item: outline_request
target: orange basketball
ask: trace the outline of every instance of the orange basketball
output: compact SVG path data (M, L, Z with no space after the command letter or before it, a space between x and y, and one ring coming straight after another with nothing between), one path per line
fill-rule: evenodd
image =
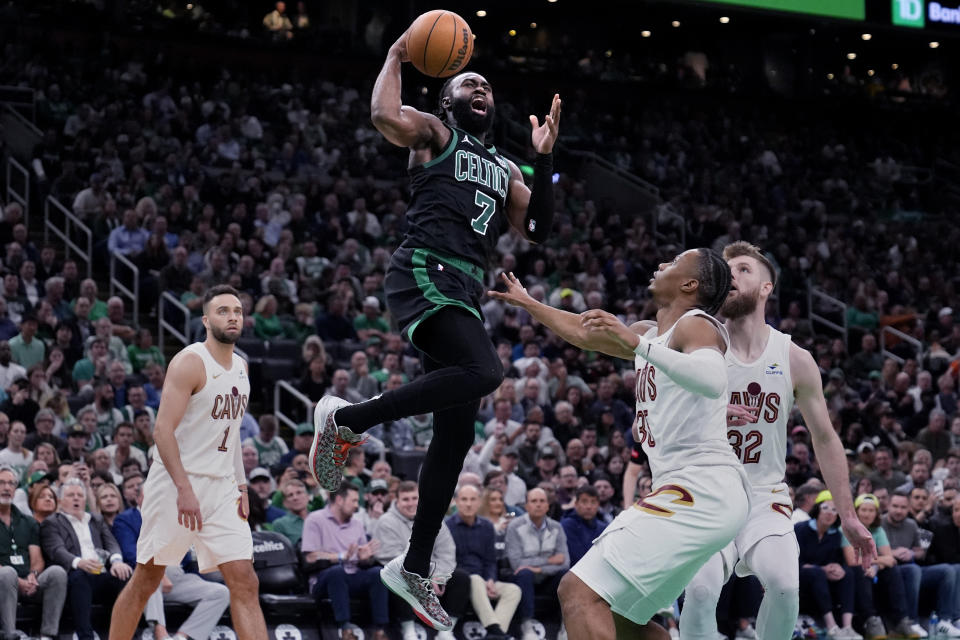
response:
M465 20L455 13L444 10L432 10L421 15L411 24L407 40L407 51L411 62L417 70L426 75L439 78L447 77L463 70L470 59L473 51L473 34Z

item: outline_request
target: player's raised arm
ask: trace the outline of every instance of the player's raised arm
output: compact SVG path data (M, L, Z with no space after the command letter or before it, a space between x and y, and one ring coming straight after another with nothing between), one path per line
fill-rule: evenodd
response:
M171 362L165 379L164 390L158 410L154 432L154 438L158 453L164 466L178 490L178 521L190 530L203 528L198 501L194 493L181 460L180 451L175 436L175 432L185 413L190 397L205 384L205 370L200 356L187 352L181 352Z
M375 127L392 143L398 146L414 149L421 149L432 145L438 150L448 143L450 135L449 131L436 116L421 112L413 108L402 104L401 91L401 63L409 61L406 46L408 32L406 32L390 47L386 59L373 88L371 103L371 119Z
M548 327L567 342L581 349L601 352L612 356L633 361L633 351L622 341L604 332L588 332L581 322L581 314L574 314L543 304L531 297L517 277L513 273L500 275L507 287L507 292L488 291L488 296L524 309L541 323ZM630 331L624 326L624 330Z
M863 568L867 570L877 557L876 545L870 533L858 519L851 496L848 467L842 444L831 424L823 393L820 371L810 353L794 344L790 344L790 371L793 379L795 399L811 436L812 445L826 484L832 495L840 517L843 532L854 549Z
M558 135L558 128L562 104L559 95L555 94L552 101L550 113L544 117L542 126L536 115L529 115L532 128L531 141L537 155L534 165L533 190L526 187L518 166L510 161L511 174L507 208L509 223L529 240L537 243L542 242L548 237L552 228L554 216L553 177L553 162L552 151Z

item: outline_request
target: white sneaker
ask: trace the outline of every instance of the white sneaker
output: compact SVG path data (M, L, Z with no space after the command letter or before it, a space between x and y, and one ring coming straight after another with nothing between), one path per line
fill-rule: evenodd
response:
M530 619L523 622L521 626L521 640L542 640L545 636L545 630L542 624L538 620Z
M938 635L941 636L951 638L960 638L960 630L949 621L947 620L941 620L938 624L936 630Z
M757 635L753 625L749 625L745 628L737 630L735 637L740 638L747 640L757 640Z
M314 477L321 486L331 492L338 489L342 480L342 468L345 462L346 452L351 448L362 444L367 440L361 435L354 434L349 428L335 424L334 415L336 409L352 404L333 395L326 395L317 403L314 414L315 433L309 453L309 467Z
M863 640L863 636L857 632L851 627L847 626L848 627L844 627L842 631L845 633L845 637L849 640Z
M405 554L391 560L380 572L380 579L387 588L410 605L415 615L429 626L438 631L450 631L453 627L452 621L441 605L433 589L431 581L416 574L410 573L403 569L403 562Z
M834 626L827 630L826 633L827 637L836 640L847 640L843 630L838 626L834 625Z
M923 639L929 637L927 630L917 623L913 623L910 628L910 631L914 634L916 634L916 637Z

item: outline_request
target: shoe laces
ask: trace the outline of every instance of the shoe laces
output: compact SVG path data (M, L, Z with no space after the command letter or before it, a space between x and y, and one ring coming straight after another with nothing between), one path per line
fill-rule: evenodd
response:
M355 442L351 442L341 437L338 432L336 436L332 451L333 460L337 467L341 467L345 464L348 451L353 448L360 446L366 443L368 439L367 437L362 437Z

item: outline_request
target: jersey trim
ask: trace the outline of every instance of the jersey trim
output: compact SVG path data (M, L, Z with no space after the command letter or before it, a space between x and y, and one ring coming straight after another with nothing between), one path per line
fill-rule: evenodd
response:
M456 268L460 271L471 277L481 284L483 284L484 276L484 270L480 267L466 260L425 248L414 249L414 252L420 251L442 263L445 263Z
M425 298L436 305L422 314L411 323L407 330L408 338L414 346L419 349L414 340L414 333L419 325L444 307L451 306L459 307L469 312L481 321L479 312L473 307L462 301L450 298L443 294L430 279L426 265L426 257L432 253L425 249L414 249L411 258L413 266L412 272L419 289Z
M452 153L458 144L459 138L457 131L450 127L451 134L451 138L445 150L438 156L420 165L421 168L428 168L435 165L444 160Z

